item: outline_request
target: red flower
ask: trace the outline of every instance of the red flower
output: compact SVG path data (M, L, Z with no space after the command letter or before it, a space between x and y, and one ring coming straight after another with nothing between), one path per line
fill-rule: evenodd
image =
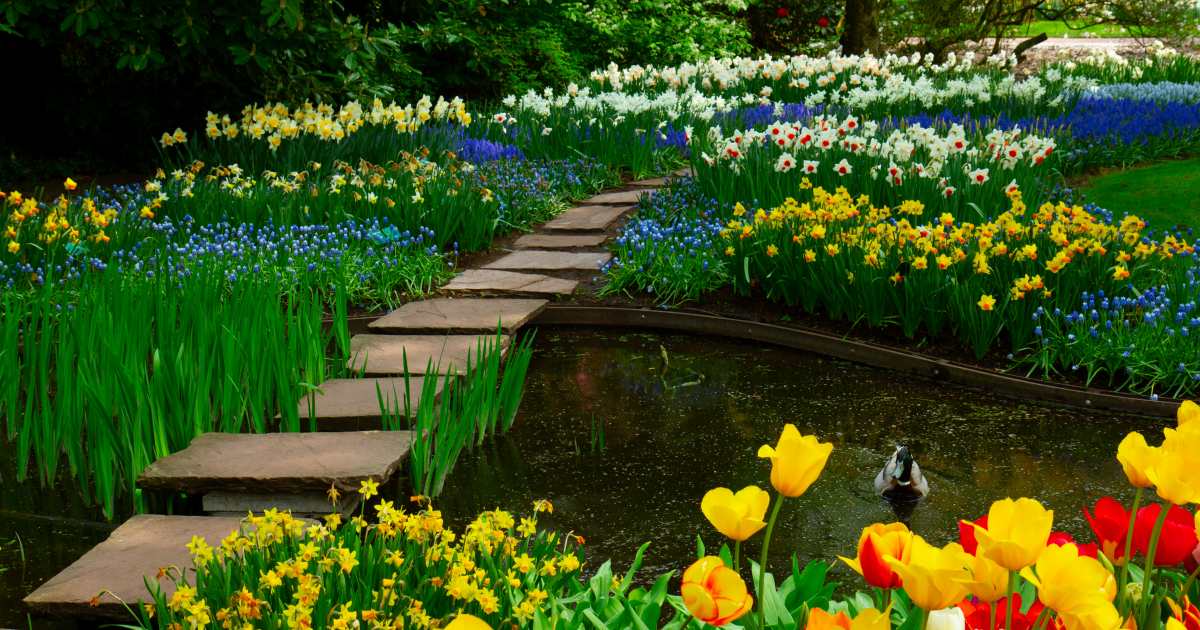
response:
M1095 517L1084 508L1085 516L1095 534L1101 550L1110 563L1117 566L1124 565L1126 553L1126 542L1129 524L1129 514L1120 503L1110 497L1103 497L1097 503L1094 509Z
M1195 562L1192 552L1197 546L1198 542L1194 518L1185 510L1176 506L1171 506L1159 538L1154 560L1155 566L1164 567L1173 566L1187 560ZM1140 509L1137 514L1134 530L1134 540L1137 550L1147 556L1150 539L1161 509L1157 503Z
M818 27L824 28L829 26L829 21L825 18L820 18L817 23Z
M975 533L974 524L987 530L988 520L988 516L985 515L973 523L965 521L959 521L960 539L960 544L966 553L975 555L978 545Z
M1172 604L1167 600L1173 611L1175 618L1183 624L1186 630L1200 630L1200 611L1184 596L1179 605Z
M1007 597L992 604L982 603L976 603L966 600L957 604L965 616L966 626L969 630L998 630L1006 627ZM1028 612L1021 614L1022 602L1019 594L1013 594L1014 614L1010 630L1030 630L1044 607L1040 601L1034 601ZM996 610L996 625L990 629L993 605Z
M1053 545L1061 546L1068 543L1077 545L1079 555L1093 558L1097 558L1098 549L1096 543L1090 543L1085 545L1081 545L1075 542L1069 533L1062 532L1052 532L1048 539L1048 544Z
M780 8L777 12L777 17L780 19L784 19L788 17L789 13L786 8Z

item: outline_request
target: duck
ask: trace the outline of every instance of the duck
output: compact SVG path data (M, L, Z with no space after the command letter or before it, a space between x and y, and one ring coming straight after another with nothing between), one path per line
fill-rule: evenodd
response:
M929 485L912 456L908 447L900 444L893 455L888 461L875 479L875 490L876 494L886 499L894 501L918 501L929 493Z

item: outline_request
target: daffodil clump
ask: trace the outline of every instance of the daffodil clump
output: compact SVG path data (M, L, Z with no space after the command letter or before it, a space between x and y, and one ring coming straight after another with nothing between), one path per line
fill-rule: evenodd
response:
M932 221L919 220L927 214L923 203L909 200L894 207L876 207L866 195L854 197L843 187L831 193L804 180L800 187L812 196L803 202L790 198L775 208L747 208L739 203L722 233L735 287L744 292L761 285L770 297L813 311L822 306L834 318L863 319L875 327L896 318L910 338L922 323L934 335L949 323L983 355L1003 328L1010 334L1014 351L1024 349L1039 331L1034 313L1064 307L1084 289L1114 289L1154 276L1175 256L1191 256L1193 245L1170 236L1160 242L1142 238L1145 223L1133 215L1116 221L1089 213L1081 207L1047 203L1034 210L1026 206L1015 184L1006 193L1009 208L993 220L977 223L957 220L949 212Z
M89 244L106 243L111 239L104 231L116 217L118 209L111 205L101 203L89 196L74 197L70 194L77 188L76 183L69 178L64 183L65 192L48 204L39 203L36 199L23 197L19 190L6 193L0 190L0 208L4 213L2 242L5 252L15 257L19 256L23 248L28 251L30 245L39 250L51 247L64 247L72 252L85 252Z
M451 617L468 612L494 626L529 627L535 615L547 615L553 599L579 590L581 538L537 530L537 511L553 510L548 502L538 502L532 515L521 519L499 509L482 513L459 534L445 527L441 512L428 507L411 512L382 500L374 506L372 522L359 515L344 523L337 513L316 524L273 511L246 519L243 527L219 542L196 538L188 545L194 564L194 579L186 579L180 567L163 568L158 577L171 580L176 588L170 596L160 590L142 612L145 627L202 629L301 628L349 630L445 627ZM369 482L359 491L368 498L378 491Z

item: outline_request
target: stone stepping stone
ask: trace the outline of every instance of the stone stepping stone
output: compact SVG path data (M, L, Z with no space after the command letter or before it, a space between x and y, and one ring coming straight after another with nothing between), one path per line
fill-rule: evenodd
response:
M209 546L219 547L222 540L240 527L242 515L235 517L135 515L114 531L109 538L92 549L25 598L24 602L34 615L105 622L132 620L124 606L113 595L105 594L99 597L99 607L88 604L106 588L135 609L139 598L145 603L153 603L152 596L145 587L144 576L153 581L160 568L169 566L192 567L192 562L186 547L193 535L203 538ZM159 584L169 600L175 589L171 580L159 580ZM256 528L246 523L247 533Z
M584 248L600 247L608 237L602 234L596 235L525 235L519 238L514 245L516 249L568 250Z
M573 293L577 285L577 281L546 276L538 274L528 274L494 270L471 269L454 278L450 283L442 287L442 290L485 295L504 295L549 298Z
M569 270L576 269L597 271L600 264L608 262L612 255L608 253L579 253L544 251L517 251L486 265L483 269L534 270Z
M649 179L629 182L627 185L631 186L656 187L660 187L665 186L667 181L666 178L656 178L652 179Z
M306 428L310 417L310 400L314 406L318 431L326 432L382 430L382 414L378 399L381 393L389 410L398 410L403 413L406 390L405 378L392 378L331 379L320 384L319 388L325 395L306 396L299 401L298 410L301 426ZM410 377L409 382L410 408L414 413L420 403L425 379L421 377ZM439 401L444 384L443 379L435 379L435 402Z
M603 230L624 214L632 210L633 206L580 206L561 214L543 226L546 230L569 231L586 231Z
M353 510L361 496L358 492L361 482L369 479L382 484L389 480L409 454L412 433L408 431L369 431L365 432L237 434L206 433L194 438L186 449L155 461L137 477L136 486L146 491L201 494L204 510L215 515L244 515L248 511L261 511L274 508L290 510L295 516L319 516L336 510L345 513ZM342 502L335 508L324 495L333 486L343 493Z
M673 177L694 177L694 169L691 167L679 170L672 173Z
M356 335L351 338L351 357L345 365L358 373L365 367L365 376L380 376L403 375L405 371L404 358L407 354L407 367L409 375L426 375L431 358L435 374L448 374L452 368L454 374L463 376L467 374L468 358L473 365L478 362L477 351L480 340L489 339L495 344L495 333L487 335L409 335L375 334ZM500 350L503 356L510 342L510 336L500 335Z
M583 204L634 204L638 202L641 196L648 191L634 190L632 191L622 191L607 193L603 193L581 202Z
M474 335L495 334L500 323L505 334L512 334L547 307L548 303L545 299L500 299L486 300L442 298L438 299L410 302L369 324L368 329L374 333L443 335L447 333L459 335Z

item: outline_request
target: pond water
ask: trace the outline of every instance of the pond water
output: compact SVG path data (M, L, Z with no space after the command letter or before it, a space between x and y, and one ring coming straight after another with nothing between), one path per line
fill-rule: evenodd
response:
M1086 542L1094 540L1080 509L1108 494L1128 505L1133 495L1115 458L1116 445L1129 431L1156 432L1165 424L1160 420L1044 407L769 345L681 333L613 328L542 327L538 332L521 410L509 435L461 458L435 505L459 528L480 511L500 507L527 517L537 499L551 500L555 512L538 516L538 526L585 537L585 573L611 557L615 571L625 572L642 542L651 542L638 578L643 585L670 569L680 572L696 557L696 536L714 553L724 541L699 512L701 497L713 487L769 486L769 464L755 455L762 443L775 444L786 422L836 445L823 475L802 498L785 503L772 541L769 567L780 580L789 574L792 553L801 559L852 557L862 528L874 522L893 522L898 515L873 493L873 479L899 442L909 446L931 485L930 495L905 516L913 529L936 546L957 539L957 519L977 519L996 498L1029 496L1055 510L1056 528ZM134 511L127 495L110 523L99 507L83 505L77 484L64 474L53 488L40 488L35 480L16 484L12 445L0 439L0 628L70 629L74 623L27 618L20 599L100 542ZM147 498L154 513L194 513L196 500ZM866 584L839 562L830 571L847 593ZM743 544L743 557L759 558L762 533ZM393 481L382 495L407 503L408 490Z
M712 553L726 540L706 521L699 508L704 493L713 488L769 487L769 462L755 456L761 444L775 444L786 422L836 445L823 474L803 497L785 502L771 543L768 567L781 580L790 574L791 556L835 562L838 554L853 558L862 528L873 523L898 520L891 505L875 496L872 481L899 444L908 444L931 486L930 495L904 516L913 530L937 546L958 539L958 519L976 520L995 499L1033 497L1055 511L1056 528L1086 543L1095 540L1080 509L1108 494L1128 505L1134 495L1115 457L1117 444L1131 430L1158 432L1162 420L1044 407L765 344L680 333L544 326L538 333L524 400L509 437L460 460L438 503L459 524L480 511L500 506L527 516L536 500L551 500L555 513L539 515L539 527L573 532L586 540L587 559L595 566L611 557L615 571L625 572L642 542L651 541L639 578L644 583L671 569L680 572L695 559L698 534ZM831 578L854 589L867 586L840 561L831 570ZM743 544L743 554L759 559L762 532ZM604 451L592 447L593 425L603 424Z

